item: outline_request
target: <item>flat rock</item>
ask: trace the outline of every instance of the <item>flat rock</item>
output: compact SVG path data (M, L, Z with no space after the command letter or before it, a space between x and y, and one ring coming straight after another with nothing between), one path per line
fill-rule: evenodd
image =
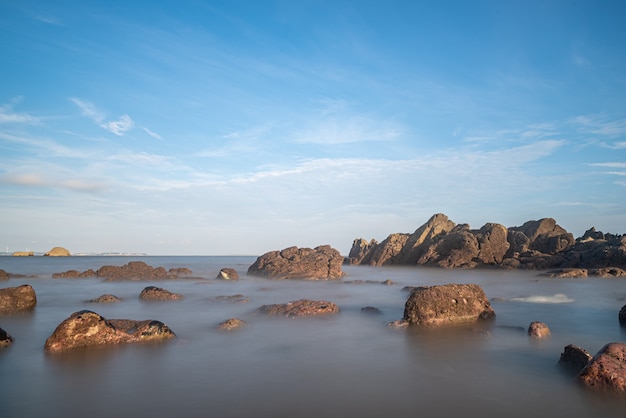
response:
M595 354L589 363L577 376L577 380L590 390L620 394L622 396L626 395L626 343L614 342L606 345Z
M165 323L153 320L144 320L140 321L124 319L114 319L108 320L95 312L85 310L74 313L60 324L46 341L43 349L48 352L61 352L74 349L108 345L163 341L177 337Z
M33 310L37 303L36 295L34 289L29 285L22 285L17 287L12 287L0 289L0 314L9 314Z
M238 303L245 303L249 302L249 298L241 294L238 294L234 295L222 295L214 297L211 300L223 302Z
M439 286L419 287L413 289L405 305L404 315L403 319L413 326L435 327L495 319L495 313L482 288L475 284L448 284Z
M264 305L259 308L259 311L267 315L273 315L291 317L313 316L337 314L340 311L337 305L331 302L325 301L316 301L304 299L295 301L289 302L285 304L280 304Z

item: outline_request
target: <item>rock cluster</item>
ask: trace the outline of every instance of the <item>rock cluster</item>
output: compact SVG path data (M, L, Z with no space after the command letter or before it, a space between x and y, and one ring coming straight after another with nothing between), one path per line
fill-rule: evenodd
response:
M343 275L342 266L343 262L343 258L337 250L326 245L312 249L308 248L289 247L281 251L275 251L269 252L259 257L248 269L247 274L252 275L262 276L273 279L340 279Z
M74 313L60 324L46 341L43 350L50 352L57 352L102 345L109 345L144 342L161 341L170 339L176 336L164 323L153 320L145 320L141 321L122 319L114 319L108 320L96 313L85 310Z
M34 289L29 285L20 285L22 286L0 289L0 315L6 314L10 314L27 311L34 309L37 303L36 295Z
M132 261L122 266L112 266L110 265L104 266L95 271L91 269L81 272L74 270L69 270L65 272L53 274L52 278L73 278L96 277L104 278L108 281L133 280L140 281L168 280L191 276L192 272L190 269L184 267L174 268L167 270L163 267L153 267L142 261Z
M412 233L397 233L389 235L385 240L379 243L374 240L368 242L361 238L355 240L345 262L349 264L384 265L428 265L449 268L471 268L490 265L496 265L504 268L539 269L570 268L626 268L626 235L615 235L598 232L593 228L587 231L583 237L575 240L572 234L561 227L551 218L529 221L518 227L507 228L501 224L489 223L477 230L473 230L466 224L456 224L443 214L435 214L427 222Z

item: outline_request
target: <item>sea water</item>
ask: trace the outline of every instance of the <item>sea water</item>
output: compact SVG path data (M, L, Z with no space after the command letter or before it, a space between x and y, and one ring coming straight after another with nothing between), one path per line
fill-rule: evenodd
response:
M608 342L626 341L626 332L618 325L618 311L626 302L626 279L556 279L539 276L537 271L449 270L418 267L343 266L346 276L340 281L269 280L244 274L256 257L145 257L0 257L0 268L11 273L37 277L15 278L0 283L0 288L29 284L36 290L38 304L32 313L0 316L0 326L15 338L13 345L0 351L0 417L133 417L366 417L421 416L594 417L624 416L626 401L588 392L573 381L573 375L556 366L565 345L575 344L594 354ZM396 329L385 325L402 317L408 293L403 287L449 283L476 283L484 289L496 313L496 321L479 331L467 329L440 330ZM43 353L44 342L60 322L82 309L90 309L109 319L159 320L167 324L178 337L164 343L117 346L58 354ZM74 269L81 271L142 260L154 267L190 267L194 279L147 282L134 281L108 282L98 278L56 279L51 274ZM304 298L337 303L341 312L333 317L288 319L259 315L256 309L264 304L283 303ZM183 301L147 302L137 299L142 289L151 284L185 295ZM553 332L549 339L534 341L525 334L531 321L544 321ZM229 332L216 330L217 324L234 316L248 322L245 328ZM220 268L236 268L241 278L237 281L215 280ZM112 293L123 300L118 304L88 304L84 301ZM214 300L217 296L243 295L249 302L237 303ZM380 314L365 313L361 309L367 306L379 308Z

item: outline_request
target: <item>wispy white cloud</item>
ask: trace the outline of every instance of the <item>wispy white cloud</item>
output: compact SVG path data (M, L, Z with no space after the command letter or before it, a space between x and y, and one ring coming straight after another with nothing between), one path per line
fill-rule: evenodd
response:
M626 149L626 141L616 141L618 142L611 143L607 143L605 142L601 143L601 146L605 147L605 148L618 150L622 149Z
M114 161L118 161L133 164L152 165L156 165L161 166L170 163L171 158L166 156L154 154L143 152L133 152L129 151L129 152L118 153L109 157L108 156L108 160Z
M35 124L39 122L38 118L26 113L17 113L13 112L13 108L12 104L6 104L1 106L0 107L0 124L18 124L22 123Z
M83 115L91 119L98 124L102 123L105 118L105 114L98 109L97 109L95 105L90 102L86 101L76 98L69 98L73 103L81 109Z
M142 127L140 128L150 136L156 139L161 140L163 139L160 135L156 133L145 127Z
M599 167L618 168L626 168L626 162L605 162L601 163L591 163L587 164L587 165Z
M580 115L571 119L570 123L578 127L581 131L592 134L612 137L624 135L626 134L626 118L617 118L619 119L610 118L605 115Z
M123 136L127 131L131 130L134 126L134 121L127 115L125 114L120 117L120 119L116 121L111 121L100 124L101 127L118 136Z
M383 142L390 141L399 138L403 133L401 129L392 123L383 121L374 121L366 118L358 117L350 117L346 119L336 118L321 121L311 126L293 137L293 142L298 143L306 143L324 145L332 145L374 141Z

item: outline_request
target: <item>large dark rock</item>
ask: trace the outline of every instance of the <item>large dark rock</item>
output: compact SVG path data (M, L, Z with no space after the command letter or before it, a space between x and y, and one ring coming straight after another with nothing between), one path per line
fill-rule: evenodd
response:
M20 285L22 286L0 289L0 314L9 314L33 310L37 303L36 295L34 289L29 285Z
M93 311L84 310L74 313L60 324L46 341L43 350L50 352L59 352L76 349L105 345L161 341L168 340L176 336L165 323L153 320L146 320L140 321L124 319L114 319L108 320Z
M560 226L551 218L529 221L518 227L507 228L501 224L487 223L478 230L473 230L466 224L456 224L443 214L435 214L412 234L396 233L390 235L380 243L373 240L369 242L362 239L355 239L345 263L356 265L360 264L373 265L429 265L450 268L469 268L494 265L509 269L605 268L620 269L626 268L626 235L605 234L594 229L586 232L585 237L574 241L573 235Z
M53 274L52 278L73 278L96 277L104 278L108 281L119 281L123 280L142 281L170 280L190 276L193 272L189 269L184 267L172 268L168 271L163 267L153 267L142 261L132 261L122 266L110 266L112 265L103 266L96 271L91 269L81 272L73 270Z
M626 395L626 343L614 342L606 345L593 357L589 363L577 376L577 380L583 384L587 388L597 391L617 393L623 396Z
M274 315L290 317L315 316L334 314L339 312L339 309L337 305L331 302L325 301L316 301L304 299L290 302L284 304L280 304L264 305L259 308L259 312L269 315Z
M0 270L0 281L4 281L9 279L9 274L5 271L1 269Z
M248 269L247 274L267 277L273 279L340 279L343 275L342 266L343 262L343 258L339 252L327 245L323 245L313 249L307 248L290 247L281 251L275 251L269 252L259 257Z
M4 329L0 328L0 348L3 348L8 346L12 344L14 340Z
M495 318L495 313L482 288L475 284L449 284L425 287L417 287L413 289L405 305L404 318L410 325L430 327L435 327L460 324L486 320L491 320Z

